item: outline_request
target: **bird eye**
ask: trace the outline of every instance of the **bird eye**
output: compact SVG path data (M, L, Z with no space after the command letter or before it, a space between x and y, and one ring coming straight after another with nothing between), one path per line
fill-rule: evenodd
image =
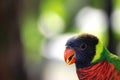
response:
M84 43L80 45L80 48L82 51L86 49L87 48L87 44Z

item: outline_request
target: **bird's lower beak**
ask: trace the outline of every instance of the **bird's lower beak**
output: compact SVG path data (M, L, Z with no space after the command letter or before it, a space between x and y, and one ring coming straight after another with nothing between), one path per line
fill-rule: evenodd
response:
M65 61L68 65L72 64L76 62L75 53L76 52L72 49L68 49L66 48L64 53L64 57Z

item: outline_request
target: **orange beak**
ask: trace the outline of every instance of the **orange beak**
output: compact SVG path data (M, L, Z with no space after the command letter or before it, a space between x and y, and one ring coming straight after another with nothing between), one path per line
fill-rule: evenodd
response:
M64 53L64 57L65 61L68 65L72 64L76 62L75 53L75 51L71 48L67 48L67 46Z

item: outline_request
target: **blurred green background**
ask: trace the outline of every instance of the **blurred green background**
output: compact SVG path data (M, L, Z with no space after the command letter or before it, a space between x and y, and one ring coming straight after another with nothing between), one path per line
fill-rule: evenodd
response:
M41 76L43 80L77 80L77 75L76 77L74 65L68 67L64 62L63 55L65 46L64 46L67 39L71 36L78 33L83 33L85 32L93 34L99 37L104 43L106 47L108 47L111 52L115 53L120 54L120 21L120 1L118 0L113 0L115 1L109 0L29 0L25 0L24 5L24 10L22 20L22 28L21 30L22 38L25 50L25 55L27 67L29 73L30 80L40 80L40 78L36 78L36 76L39 77L39 75L43 75Z
M63 56L65 46L65 43L69 37L75 34L79 33L83 33L85 32L93 34L97 36L104 42L105 46L108 46L109 50L114 53L120 54L120 25L119 21L120 17L120 1L118 0L111 1L112 3L111 2L110 4L110 0L24 0L24 9L22 18L21 23L22 21L22 26L21 30L22 38L25 50L26 62L28 72L30 80L42 80L40 79L47 80L77 80L77 78L74 65L72 66L67 66L64 61ZM113 46L114 47L109 47L109 46Z
M23 49L23 54L25 70L27 73L28 80L76 80L78 79L76 74L75 65L67 66L64 61L64 56L65 42L72 36L79 33L89 33L98 36L105 45L111 52L117 54L115 55L120 55L120 1L118 0L113 0L115 1L109 0L21 0L23 1L19 4L23 6L22 7L20 13L20 17L19 21L20 25L20 32Z

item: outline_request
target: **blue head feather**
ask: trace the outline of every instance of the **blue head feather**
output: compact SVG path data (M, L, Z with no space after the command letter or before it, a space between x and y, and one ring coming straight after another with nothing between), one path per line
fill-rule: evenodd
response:
M71 47L75 50L76 56L76 63L75 63L77 68L81 68L91 65L91 63L90 63L92 60L95 54L96 49L95 51L96 45L98 43L98 39L97 38L87 34L87 35L80 36L74 37L68 40L66 44L66 46L70 46ZM85 49L82 49L83 48Z

